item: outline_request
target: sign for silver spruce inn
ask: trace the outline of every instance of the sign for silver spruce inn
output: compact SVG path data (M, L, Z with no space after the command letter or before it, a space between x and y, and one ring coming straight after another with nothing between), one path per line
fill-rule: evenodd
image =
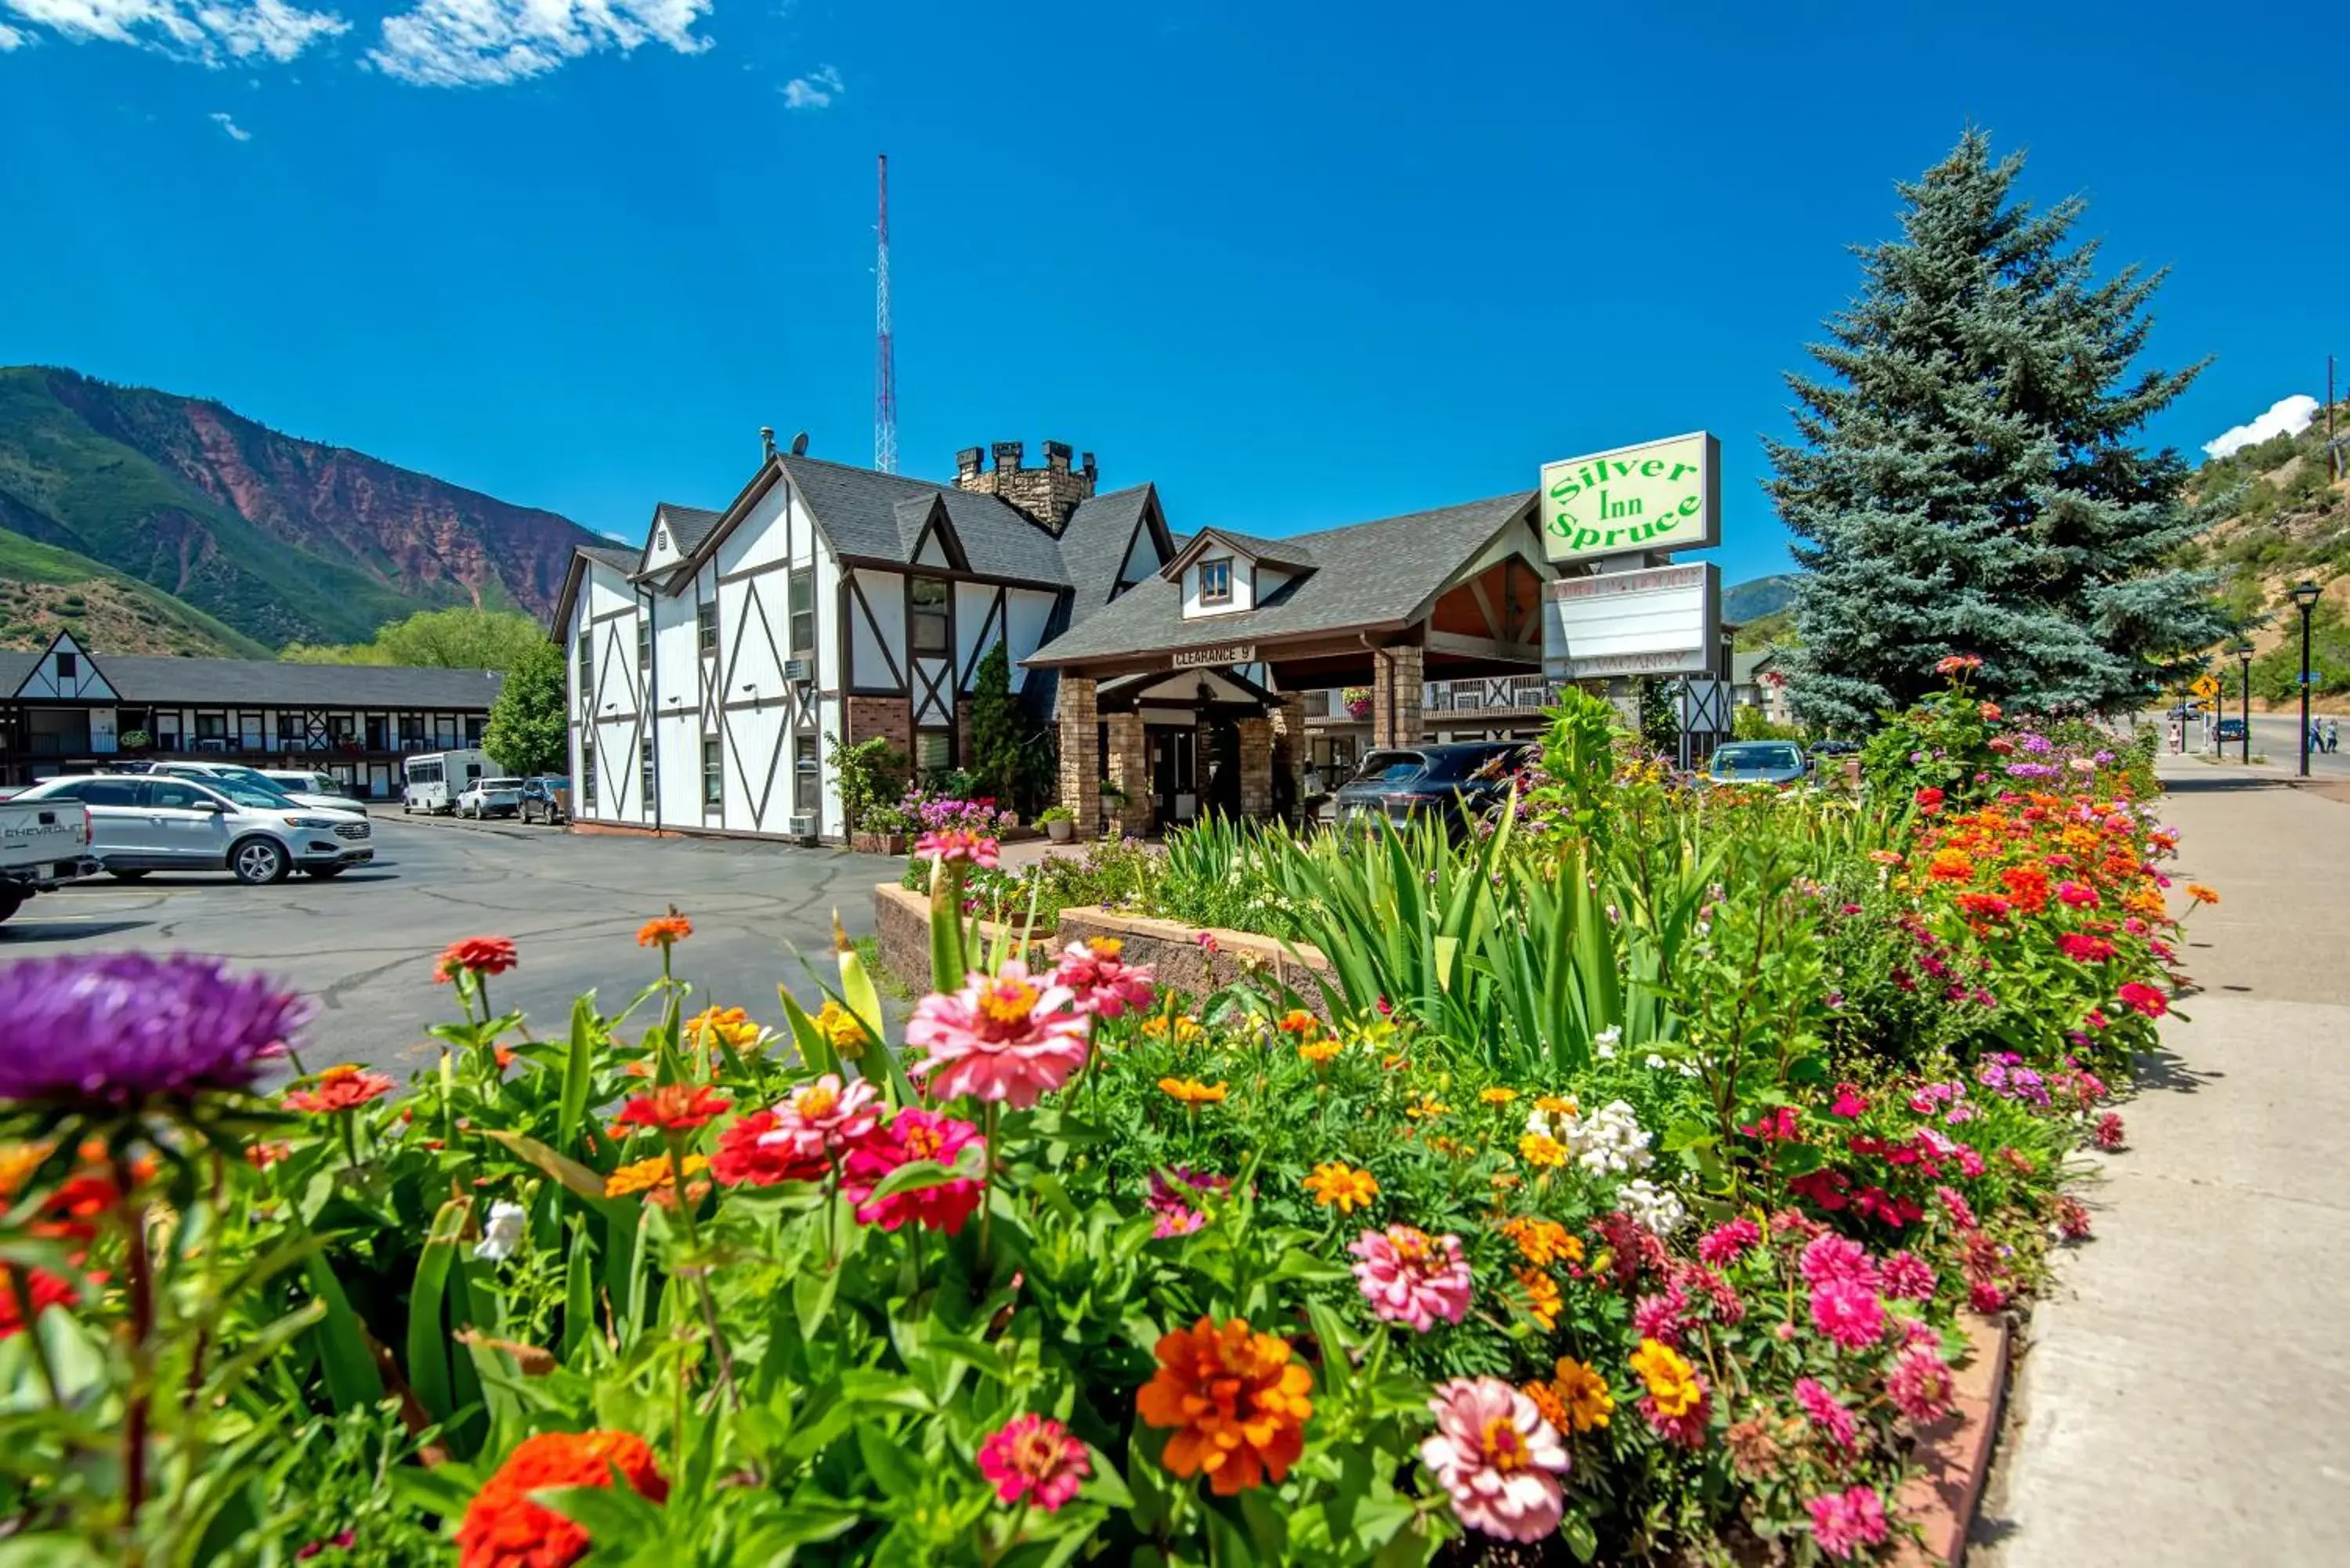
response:
M1256 648L1253 642L1178 649L1170 653L1170 668L1176 669L1248 664L1256 661Z

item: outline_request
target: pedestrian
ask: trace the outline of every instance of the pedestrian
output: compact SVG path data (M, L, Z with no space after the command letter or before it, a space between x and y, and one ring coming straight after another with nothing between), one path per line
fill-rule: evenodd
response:
M2329 753L2336 753L2338 745L2338 721L2329 718L2324 722L2324 751Z

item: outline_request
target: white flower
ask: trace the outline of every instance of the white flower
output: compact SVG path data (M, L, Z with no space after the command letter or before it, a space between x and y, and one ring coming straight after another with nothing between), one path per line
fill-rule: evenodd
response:
M523 1239L527 1212L520 1206L508 1201L500 1200L494 1203L482 1239L474 1248L474 1256L478 1261L501 1262L510 1258Z
M1612 1025L1598 1033L1595 1038L1596 1055L1602 1060L1613 1060L1617 1053L1617 1046L1620 1044L1622 1033L1620 1026Z
M1624 1210L1634 1220L1661 1238L1669 1237L1686 1224L1689 1217L1685 1206L1671 1189L1659 1187L1644 1178L1624 1183L1617 1195Z
M1648 1148L1653 1136L1641 1129L1632 1106L1617 1099L1586 1120L1573 1147L1578 1165L1589 1173L1621 1175L1648 1168L1654 1161Z
M1678 1064L1677 1070L1683 1078L1695 1079L1701 1075L1701 1069L1696 1062L1686 1060Z
M1651 1070L1663 1070L1669 1065L1668 1062L1661 1054L1651 1053L1645 1058L1645 1065Z
M1529 1113L1526 1124L1526 1132L1549 1137L1561 1144L1572 1155L1575 1149L1582 1132L1581 1122L1573 1111L1561 1111L1555 1115L1537 1107Z

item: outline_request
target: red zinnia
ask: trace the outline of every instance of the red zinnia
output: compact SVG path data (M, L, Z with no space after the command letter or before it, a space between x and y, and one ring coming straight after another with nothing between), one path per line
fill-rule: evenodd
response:
M730 1107L730 1101L709 1087L677 1084L660 1085L627 1102L616 1119L617 1125L633 1125L671 1132L684 1132L697 1129Z
M504 937L472 937L449 944L436 962L435 981L450 982L460 971L478 976L499 974L515 968L518 961L514 941Z
M580 1486L611 1486L615 1469L641 1497L665 1503L669 1489L649 1445L633 1435L611 1430L582 1433L546 1433L525 1438L481 1488L468 1508L458 1533L461 1568L566 1568L586 1555L593 1542L587 1528L531 1501L531 1493L546 1489Z
M829 1160L820 1148L810 1154L801 1154L790 1139L767 1140L766 1135L778 1130L775 1111L764 1108L736 1120L721 1132L711 1163L711 1173L721 1184L770 1186L788 1181L815 1181L823 1179L831 1170Z
M1945 793L1939 788L1929 786L1918 789L1915 795L1916 804L1928 815L1938 814L1945 800Z
M2112 958L2116 950L2114 943L2108 940L2084 932L2065 932L2057 939L2057 948L2066 957L2084 963L2103 962Z
M317 1077L315 1088L290 1090L283 1097L287 1107L317 1115L353 1110L393 1090L397 1085L388 1075L363 1071L353 1064L345 1064L328 1067Z
M2117 996L2123 1003L2150 1019L2158 1019L2168 1012L2167 1000L2158 988L2140 982L2126 982L2118 988Z
M49 1307L70 1304L78 1299L74 1286L63 1278L40 1268L30 1269L26 1282L35 1318ZM12 1270L0 1264L0 1341L22 1332L26 1325Z

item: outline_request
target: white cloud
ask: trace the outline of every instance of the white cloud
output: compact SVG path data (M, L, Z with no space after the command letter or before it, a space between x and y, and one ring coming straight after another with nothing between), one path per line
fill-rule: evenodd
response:
M253 138L251 132L238 126L229 113L223 111L214 111L209 117L211 120L221 127L224 133L233 140L239 142L250 141Z
M412 9L382 21L381 45L368 56L376 67L399 79L427 86L499 85L539 76L586 55L609 47L628 53L648 43L660 43L681 54L698 54L711 46L692 34L693 25L712 9L712 0L422 0Z
M845 85L839 72L831 65L823 65L809 76L792 78L780 89L789 108L795 109L822 109L829 107L837 97L845 92Z
M0 23L0 53L10 52L28 43L28 36Z
M108 41L131 46L217 68L234 62L265 58L282 64L292 60L316 41L347 33L349 25L333 12L304 10L283 0L0 0L0 5L22 19L45 26L72 42ZM7 36L22 43L26 35L0 26Z
M2297 434L2309 426L2322 408L2317 399L2306 394L2295 394L2279 400L2254 421L2230 429L2202 447L2209 457L2221 458L2281 434Z

